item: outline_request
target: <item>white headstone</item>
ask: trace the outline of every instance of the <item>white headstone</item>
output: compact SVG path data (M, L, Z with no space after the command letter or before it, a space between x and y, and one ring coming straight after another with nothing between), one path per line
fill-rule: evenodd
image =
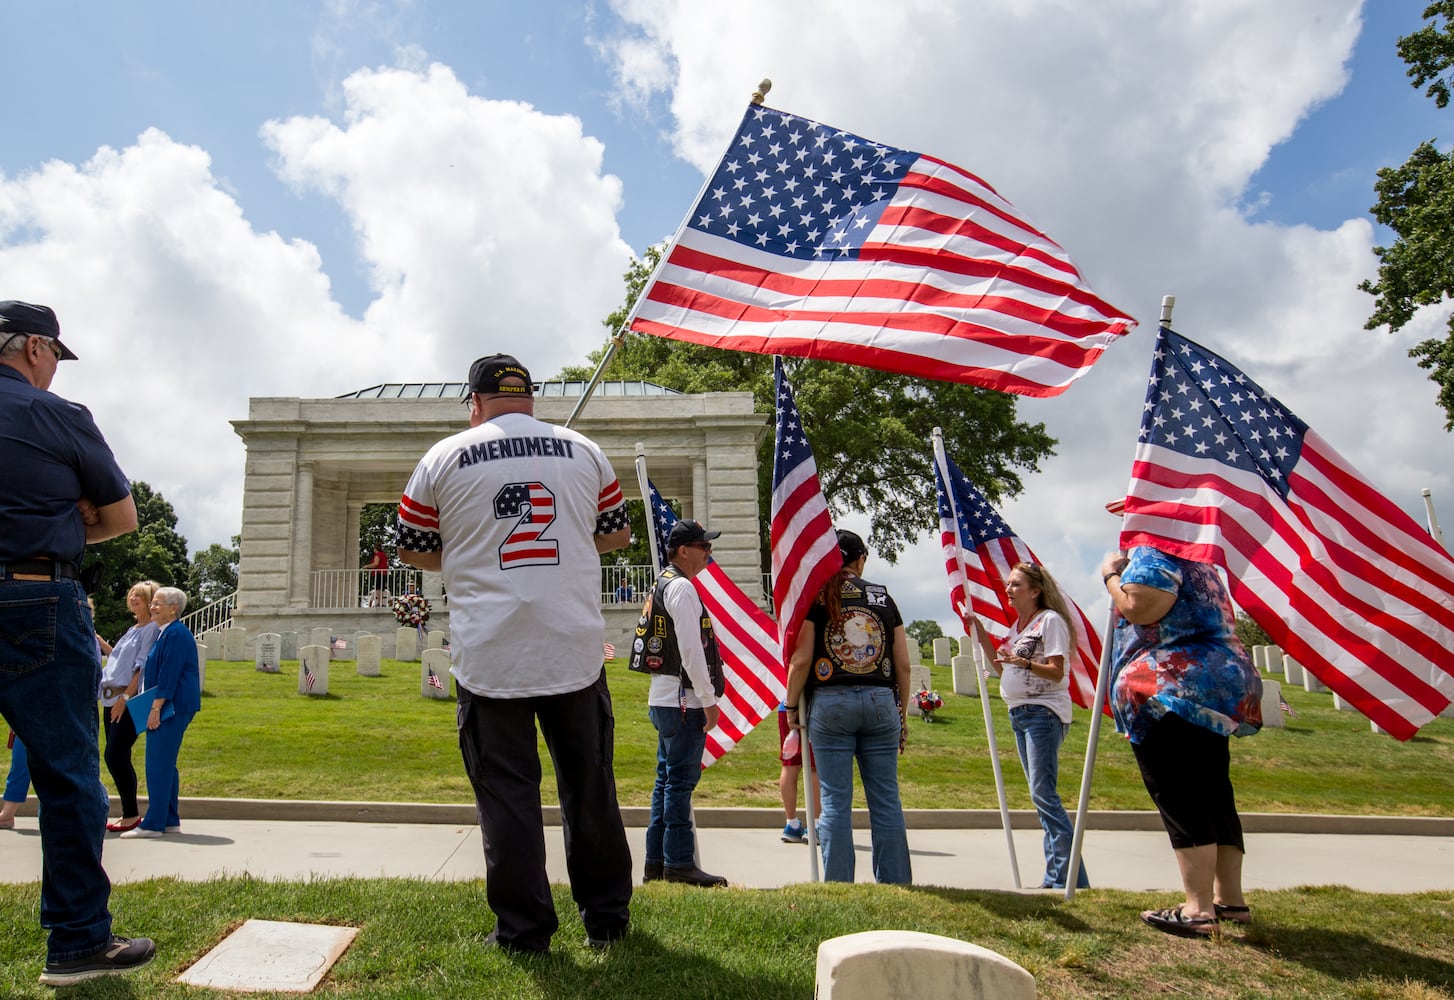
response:
M255 670L264 672L279 673L282 657L281 634L268 632L260 634L255 645Z
M281 639L281 647L280 654L282 659L289 660L298 658L298 635L296 631L290 630L285 630L280 633Z
M1327 692L1326 686L1308 670L1299 664L1298 669L1302 676L1302 681L1305 691L1312 693Z
M395 652L395 659L403 661L410 661L418 659L417 636L417 630L409 626L402 626L396 629Z
M908 714L916 716L921 714L914 698L914 694L926 688L932 690L932 677L929 666L916 664L910 666L910 702L907 710Z
M222 631L222 652L221 659L228 661L243 661L245 657L247 630L240 628L227 628Z
M1284 674L1284 654L1280 647L1273 645L1266 646L1267 668L1267 672L1273 674Z
M966 653L954 657L951 662L953 690L956 694L978 698L979 694L977 673L978 667L974 656Z
M330 629L321 626L312 628L309 633L309 645L323 646L325 648L330 648L332 636Z
M381 640L378 636L362 634L357 638L357 673L361 676L378 677L381 673L380 665L381 657Z
M1281 682L1264 679L1262 683L1261 713L1264 728L1285 728L1286 723L1281 708Z
M205 639L198 637L196 639L199 667L207 662L207 660L213 658L211 649Z
M964 941L921 932L880 929L824 940L817 950L815 1000L881 1000L885 998L912 998L916 1000L1036 1000L1036 981L1028 971L998 953Z
M450 658L448 652L441 649L426 649L421 656L421 695L427 698L446 699L450 698Z
M248 920L178 977L180 982L221 991L246 993L265 992L310 993L347 949L357 933L357 928L254 919Z
M427 649L442 649L447 635L446 631L440 630L429 630L427 640Z
M1254 666L1261 672L1265 673L1268 669L1267 646L1258 644L1251 647L1251 655Z
M1342 698L1338 693L1333 691L1332 698L1335 709L1340 711L1353 712L1357 711L1355 707L1350 703Z
M326 695L328 691L328 677L330 658L330 649L325 645L307 645L301 650L298 680L298 690L300 694L313 695Z
M198 664L199 692L205 691L206 671L206 661L203 655L206 645L199 642L197 643L198 653Z
M1286 683L1290 685L1299 686L1303 685L1303 671L1300 665L1290 656L1285 654L1282 658Z
M946 636L933 638L932 645L933 661L936 666L950 665L953 654L953 644L952 639Z

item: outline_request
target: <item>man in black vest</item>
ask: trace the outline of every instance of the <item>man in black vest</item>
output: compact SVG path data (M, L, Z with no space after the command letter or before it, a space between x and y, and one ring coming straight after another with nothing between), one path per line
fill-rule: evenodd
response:
M711 543L721 532L708 532L697 520L678 520L668 536L668 567L660 574L644 606L633 644L630 668L652 675L648 702L650 718L659 735L657 772L646 839L644 881L659 879L704 887L726 886L727 879L698 869L690 799L700 777L706 733L716 726L719 713L717 701L724 691L720 656L709 617L691 580L710 562Z

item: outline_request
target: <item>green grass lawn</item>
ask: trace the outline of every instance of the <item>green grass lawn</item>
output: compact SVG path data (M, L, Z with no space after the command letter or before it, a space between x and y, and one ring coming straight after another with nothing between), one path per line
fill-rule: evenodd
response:
M382 801L471 802L454 734L454 703L419 697L419 664L385 660L382 677L358 677L353 661L334 661L326 698L297 695L297 663L285 661L282 674L257 673L248 662L208 664L203 710L187 733L180 764L183 796ZM1286 729L1267 729L1255 737L1233 741L1233 778L1243 811L1454 816L1454 720L1437 719L1407 744L1373 734L1363 716L1333 710L1330 696L1293 689L1286 696L1299 715ZM947 702L931 723L911 718L910 742L899 768L904 805L910 808L995 808L996 800L980 700L952 695L949 668L934 668L934 683ZM607 666L616 712L616 776L623 805L647 805L654 774L656 736L646 714L647 677L632 673L618 660ZM700 806L778 806L776 721L769 719L705 774L693 800ZM1128 746L1107 721L1101 730L1092 808L1141 810L1151 808ZM997 743L1012 808L1031 808L1002 702L991 699ZM1077 795L1088 729L1088 714L1079 710L1062 753L1062 793L1071 804ZM553 802L553 782L546 780L544 794Z
M10 997L202 998L224 995L179 985L173 979L247 917L358 926L361 932L318 993L346 998L630 998L634 1000L806 1000L813 995L816 947L824 939L865 930L897 928L966 939L1004 955L1034 974L1041 998L1317 998L1321 1000L1447 1000L1454 995L1454 894L1379 896L1335 888L1252 893L1257 923L1211 942L1170 938L1139 924L1137 911L1168 901L1162 896L1103 890L1081 891L1071 903L1043 895L847 884L794 886L776 890L699 890L656 883L634 896L631 936L605 954L589 950L565 886L554 889L562 924L547 957L518 959L481 946L493 923L480 882L440 883L410 880L320 880L304 883L262 882L244 877L189 884L164 879L117 887L111 898L119 932L157 938L158 956L148 967L124 978L97 980L58 994L36 983L45 941L36 919L38 886L0 886L0 995Z

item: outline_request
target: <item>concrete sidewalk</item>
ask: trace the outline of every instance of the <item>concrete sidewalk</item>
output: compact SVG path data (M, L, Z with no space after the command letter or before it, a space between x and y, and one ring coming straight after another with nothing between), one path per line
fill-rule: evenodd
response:
M341 804L273 803L232 803L221 809L183 803L183 832L152 840L124 840L108 833L104 861L114 883L165 877L195 880L242 873L265 879L299 879L311 876L391 877L460 880L484 878L480 833L465 806L411 806L412 819L447 819L443 822L399 822L392 805L368 807L386 822L328 819ZM1454 821L1363 817L1285 817L1276 822L1254 814L1247 817L1246 887L1252 890L1338 883L1364 891L1397 893L1454 889ZM808 847L779 841L780 813L765 810L701 810L698 817L701 863L707 870L725 875L735 887L772 888L810 880ZM991 890L1014 890L1004 832L979 813L927 817L961 820L963 827L925 826L911 814L909 836L915 884ZM1085 837L1084 861L1094 887L1145 891L1179 891L1180 881L1171 849L1153 814L1107 814L1120 829L1105 829L1106 820L1092 824ZM14 830L0 831L0 882L32 882L41 878L40 840L34 815L20 817ZM1031 814L1016 813L1014 838L1022 886L1038 886L1042 870L1041 835ZM548 870L552 881L567 881L560 827L547 827ZM859 881L871 881L867 822L855 816ZM642 810L625 810L638 875L644 840ZM1278 827L1349 830L1343 833L1274 832ZM191 818L208 813L245 811L252 818Z

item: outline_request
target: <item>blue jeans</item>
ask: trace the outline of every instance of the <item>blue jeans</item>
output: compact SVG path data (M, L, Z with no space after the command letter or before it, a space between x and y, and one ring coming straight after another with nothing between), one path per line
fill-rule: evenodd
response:
M1046 866L1041 888L1065 888L1073 838L1073 826L1058 792L1058 753L1069 727L1047 706L1031 704L1011 708L1009 713L1019 755L1044 834L1043 845ZM1089 882L1083 862L1077 876L1077 888L1088 888Z
M145 771L149 805L140 825L143 829L161 832L167 828L180 825L179 806L179 791L180 779L177 763L184 734L195 713L184 713L179 711L160 723L156 730L146 730Z
M22 804L27 800L30 783L30 775L25 747L20 739L16 737L11 752L10 763L2 800Z
M649 716L659 735L656 779L652 795L650 819L646 833L645 862L661 861L668 867L694 867L696 863L695 841L691 814L692 794L700 778L705 742L705 712L701 709L649 706Z
M100 861L109 801L101 783L96 701L101 665L85 593L75 580L0 582L0 713L26 747L32 780L40 805L40 831L43 861L40 907L40 924L50 931L46 956L53 963L94 954L110 940L109 881Z
M905 824L899 795L897 769L901 723L892 688L874 685L813 687L810 697L809 734L820 783L822 813L817 827L826 881L854 882L855 859L852 826L853 765L856 758L869 813L873 872L878 883L909 884L912 876Z

